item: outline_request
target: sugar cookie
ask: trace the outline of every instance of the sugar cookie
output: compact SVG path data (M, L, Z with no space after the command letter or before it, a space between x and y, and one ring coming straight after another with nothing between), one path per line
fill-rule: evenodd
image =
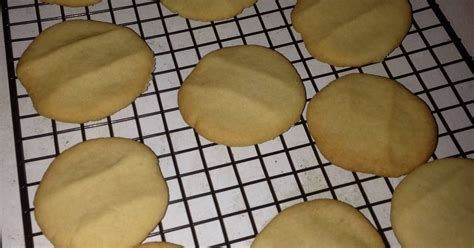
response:
M359 66L370 63L381 61L400 44L411 26L411 7L408 0L364 0L360 1L348 0L298 0L291 16L295 30L301 34L305 45L312 56L321 61L337 66Z
M231 146L243 146L256 144L272 139L290 128L299 118L305 103L305 90L297 72L288 60L276 51L259 46L249 45L224 48L207 54L198 64L185 81L178 94L178 102L180 111L186 123L197 130L199 134L214 142Z
M178 13L180 16L194 20L201 21L213 21L222 20L234 17L240 13L246 8L251 6L258 0L161 0L160 2L170 10L173 12Z
M430 110L425 103L397 82L383 77L357 73L344 76L332 82L315 95L308 105L307 116L308 125L310 132L322 154L330 161L336 165L352 171L362 172L385 176L394 177L406 174L427 161L435 149L437 138L437 126Z
M140 245L138 248L182 248L183 246L171 243L165 242L148 242L150 243L145 243Z
M298 204L284 210L275 217L257 236L251 248L268 247L276 248L297 247L370 247L374 248L379 247L385 247L382 239L375 229L361 213L351 206L345 203L334 200L324 199L319 199Z
M394 232L402 246L406 248L415 247L472 247L474 243L474 202L473 198L474 186L474 160L468 159L442 159L430 162L409 174L396 188L392 199L391 214L391 220Z
M69 7L80 7L93 5L100 2L102 0L43 0L43 2L51 4L56 4Z
M166 184L161 174L156 156L147 146L131 140L120 138L100 138L78 144L60 154L52 163L44 175L34 198L35 216L38 224L46 237L53 243L55 247L87 248L98 247L132 247L140 244L161 220L166 210L168 203L168 192Z
M18 77L30 96L38 113L49 118L65 122L78 123L101 119L127 106L147 88L149 79L154 66L154 57L153 53L144 41L131 29L112 24L94 21L78 20L72 20L59 23L47 29L36 38L23 54L17 66L17 73Z

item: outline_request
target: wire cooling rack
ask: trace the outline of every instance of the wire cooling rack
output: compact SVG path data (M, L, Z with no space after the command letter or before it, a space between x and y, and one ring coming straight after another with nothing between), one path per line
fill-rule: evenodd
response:
M195 22L176 16L155 0L104 0L95 6L82 8L68 8L40 3L36 0L2 0L2 7L8 71L25 243L27 247L52 247L35 222L32 200L42 175L53 158L66 149L81 141L98 137L116 136L132 138L148 145L158 154L161 168L170 190L170 201L166 215L147 240L164 240L188 246L249 246L257 233L281 210L296 203L317 198L334 198L348 203L359 209L379 231L388 246L399 246L392 231L389 218L391 194L401 178L386 178L360 173L353 173L331 165L320 153L310 136L303 114L299 122L287 132L273 140L259 145L237 148L213 144L201 137L184 123L177 107L177 91L185 78L204 54L222 47L240 44L258 44L277 50L289 59L299 72L306 88L307 101L330 81L347 73L360 72L375 74L396 79L421 98L430 106L439 128L439 140L433 159L455 156L474 158L474 139L473 114L474 109L473 62L434 1L413 0L413 25L403 43L384 62L357 68L338 68L317 61L308 54L298 33L293 30L290 15L296 0L261 0L234 19L216 22ZM54 24L69 19L87 19L105 21L130 27L146 40L156 55L156 67L149 88L131 105L106 119L81 125L67 124L50 120L38 115L32 107L31 100L15 76L16 63L27 45L44 29Z

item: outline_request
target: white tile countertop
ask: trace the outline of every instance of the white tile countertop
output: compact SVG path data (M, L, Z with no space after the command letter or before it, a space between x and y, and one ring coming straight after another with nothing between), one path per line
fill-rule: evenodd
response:
M196 245L196 240L202 245L231 243L236 246L246 247L251 243L252 229L260 230L280 209L303 200L291 194L299 190L289 180L293 180L291 173L283 177L286 172L290 159L297 168L299 180L308 182L304 187L304 192L315 192L327 186L319 168L299 168L306 164L325 162L323 157L320 162L309 153L300 152L313 147L307 141L300 125L293 128L281 138L289 149L282 148L279 140L264 143L256 149L252 147L235 149L212 145L204 139L194 139L192 130L183 128L183 122L175 108L176 91L170 90L180 84L178 79L185 78L197 61L197 57L186 54L188 32L179 32L180 25L198 27L202 25L194 22L189 23L177 18L165 32L172 32L177 42L172 44L182 49L172 57L162 50L168 49L165 37L155 33L152 24L166 27L167 23L155 19L157 6L146 8L151 0L133 1L144 7L136 10L148 20L143 26L143 33L151 35L146 40L155 52L162 55L163 59L157 62L157 68L174 69L173 61L181 65L180 72L173 75L158 71L155 76L157 80L166 84L161 94L161 105L170 126L175 125L180 128L170 134L177 155L163 156L160 162L169 187L172 203L162 224L150 240L160 240L166 235L166 240L190 246ZM413 15L417 25L411 30L421 30L425 36L425 41L414 31L403 41L404 51L398 49L391 55L398 58L387 61L384 65L376 64L362 68L364 72L386 75L386 69L398 80L430 104L434 102L443 118L436 115L441 136L435 154L436 158L455 156L460 147L473 159L474 141L474 130L472 120L467 119L453 93L442 86L445 82L434 82L426 87L435 88L427 98L416 78L410 72L414 69L420 72L420 76L425 82L443 80L455 82L460 97L466 104L464 109L474 114L474 82L473 75L464 62L454 63L461 55L441 27L423 30L440 22L427 5L425 0L411 0L413 7L420 10ZM0 224L2 228L0 247L25 247L15 151L3 29L0 30L0 146L1 206L2 210ZM322 87L333 79L331 73L347 73L351 71L340 68L333 68L309 58L302 61L293 51L293 46L278 46L290 33L285 26L290 7L273 16L271 12L276 0L259 0L257 7L241 14L255 17L240 21L248 43L257 43L269 46L267 39L292 61L304 80L310 76L323 75L328 70L327 76L315 77L316 86ZM325 170L334 185L346 185L329 190L340 199L355 206L374 223L374 215L389 244L399 247L388 222L390 191L381 187L395 187L399 179L383 179L360 173L349 173L329 164ZM470 55L474 55L474 0L437 0L440 7ZM164 132L163 122L144 107L157 101L149 97L142 97L135 102L138 111L143 111L142 131L145 136L151 133L145 142L153 148L157 154L171 154L168 147L161 146L164 135L153 135ZM107 127L99 122L96 126L85 131L81 126L57 123L57 130L78 130L65 131L58 136L58 146L61 151L81 140L81 131L85 132L88 138L109 135ZM132 108L127 108L112 116L115 136L137 138L136 128L129 129L134 119L128 119ZM26 159L51 154L47 147L48 137L24 140ZM201 55L219 47L215 44L212 30L214 26L197 29L195 42L210 44L199 48ZM239 33L237 28L232 28L233 21L218 26L214 29L224 41L218 44L226 46L243 42L232 37ZM31 118L31 123L21 122L30 129L22 130L24 136L33 136L49 128L51 122L42 118ZM116 23L129 23L136 13L126 11L133 0L110 0L115 4L122 6L115 14ZM194 163L201 160L199 153L188 142L201 142L208 166L218 168L207 171L201 169L204 165ZM38 181L49 159L39 161L34 172L27 172L30 181ZM208 210L215 203L207 192L211 191L206 181L213 181L214 177L227 178L211 184L221 211ZM177 177L172 164L171 157L181 164L192 164L182 168L183 178ZM35 247L52 247L42 235L36 235L34 239ZM307 199L326 197L332 197L328 189L316 194L308 194ZM35 15L29 11L17 12L10 21L22 21L22 15ZM276 207L253 207L268 204L272 197L282 199ZM260 23L266 25L268 37L250 34L261 29ZM14 47L14 58L31 40L27 40ZM184 185L188 200L181 200L178 184ZM294 5L296 0L280 0L279 8ZM183 214L187 208L192 214L183 221L172 216ZM270 176L275 192L266 190L270 186L262 178ZM31 113L27 103L20 103L20 111ZM245 211L237 206L244 205L243 198L253 211ZM32 217L32 233L39 231ZM273 165L263 172L261 167L264 163ZM202 209L215 214L211 217L202 214ZM36 186L28 188L31 200ZM432 44L431 54L421 48L425 47ZM308 100L314 93L314 89L309 90L307 84ZM226 235L214 234L225 227ZM185 222L191 219L197 223L195 227ZM435 63L442 63L444 70L438 70ZM8 0L8 3L21 2L33 3L28 0L18 1ZM362 189L366 197L355 196ZM258 27L251 22L259 16ZM54 9L44 11L54 17ZM67 10L66 15L82 14ZM456 138L459 144L453 144L450 138ZM407 63L403 56L411 58L411 63ZM105 0L96 9L107 5ZM217 217L224 216L224 221L219 222ZM298 47L304 52L304 48L300 42ZM449 128L453 134L445 134ZM169 230L163 236L162 229ZM434 53L439 61L433 60ZM151 125L148 121L161 124ZM163 15L171 15L163 10ZM257 156L255 160L246 158Z

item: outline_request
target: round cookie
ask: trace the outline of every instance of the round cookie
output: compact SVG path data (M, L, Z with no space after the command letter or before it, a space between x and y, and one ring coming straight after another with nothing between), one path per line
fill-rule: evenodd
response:
M201 21L213 21L222 20L234 17L243 11L243 9L247 8L253 5L257 0L161 0L160 2L170 10L175 13L177 13L182 17L194 20Z
M297 72L288 60L279 53L264 47L252 45L242 45L220 49L210 53L200 60L197 66L187 78L178 93L178 102L180 111L186 123L197 130L200 135L211 141L229 146L247 146L270 140L287 130L299 119L305 104L305 90Z
M298 0L291 16L294 28L297 32L301 33L304 43L310 54L319 60L337 66L358 66L381 61L400 44L411 26L411 7L408 0L365 0L361 1L345 0L336 1L332 0Z
M181 248L184 246L173 244L174 243L162 242L150 242L148 243L144 243L137 247L140 248Z
M252 248L269 247L275 248L282 247L368 247L385 247L382 239L378 233L365 217L357 210L348 204L334 200L324 199L319 199L297 204L284 210L275 217L257 236L252 245Z
M78 123L101 119L114 113L128 105L147 88L149 79L154 66L154 57L153 53L144 41L131 29L112 24L94 21L78 20L72 20L59 23L45 30L33 41L23 54L17 66L17 73L18 77L32 99L33 104L38 113L49 118L65 122Z
M80 7L93 5L100 2L102 0L43 0L43 2L51 4L56 4L64 6L73 7Z
M307 114L307 121L310 132L322 154L335 165L353 171L375 174L380 176L395 177L406 174L427 161L435 149L437 138L437 126L429 108L425 103L397 82L383 77L357 73L344 76L332 82L315 95L308 105Z
M64 151L51 164L44 175L34 198L35 213L36 221L46 237L57 247L131 247L139 245L155 227L160 221L164 215L168 204L168 193L167 186L161 174L156 156L147 146L129 139L119 138L101 138L83 142Z
M474 188L474 160L468 159L442 159L430 162L411 173L397 186L393 195L391 209L391 220L394 232L402 247L472 247L474 243L474 202L472 195Z

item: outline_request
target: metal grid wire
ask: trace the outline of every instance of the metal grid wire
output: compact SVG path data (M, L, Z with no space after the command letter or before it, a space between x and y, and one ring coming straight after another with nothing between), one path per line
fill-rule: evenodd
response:
M289 59L301 75L306 89L307 101L331 80L351 72L362 72L390 77L402 83L430 106L439 128L439 142L432 159L456 156L473 158L474 127L473 120L474 103L472 61L434 1L413 0L413 25L403 43L384 62L357 68L338 68L317 61L308 54L299 35L292 29L290 13L297 0L260 0L236 18L217 22L195 22L176 16L155 0L104 0L95 6L82 8L68 8L40 3L36 0L2 0L2 7L16 152L26 247L51 247L34 220L32 200L42 175L53 158L66 149L79 142L97 137L118 136L131 138L147 144L158 154L160 165L170 190L170 202L165 218L150 235L148 240L164 240L188 246L234 245L249 246L255 236L271 218L283 209L298 202L319 198L332 198L347 202L361 211L377 228L387 245L399 246L392 231L389 219L391 194L401 178L386 178L360 173L353 173L331 165L320 153L309 133L303 113L299 122L287 132L273 140L259 145L237 148L216 145L202 138L181 119L177 104L177 91L185 78L205 54L218 48L240 44L259 44L277 50ZM110 22L133 28L150 46L156 55L156 66L150 86L132 105L105 119L80 125L57 122L38 115L32 107L31 100L15 76L15 66L24 49L42 30L54 24L69 19L88 19Z

